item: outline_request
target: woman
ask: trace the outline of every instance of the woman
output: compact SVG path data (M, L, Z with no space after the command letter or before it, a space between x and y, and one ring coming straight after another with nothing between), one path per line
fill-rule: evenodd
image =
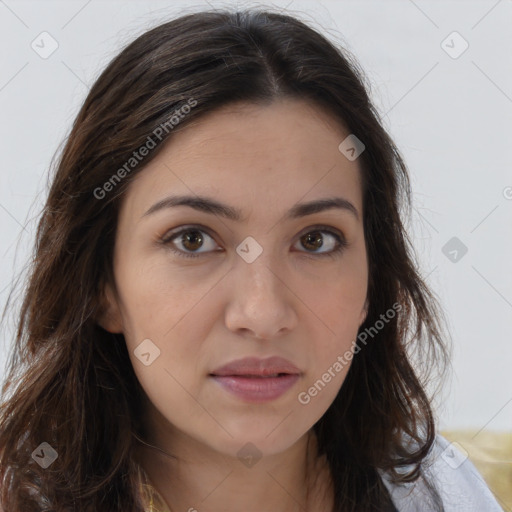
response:
M435 299L416 271L399 210L410 199L406 167L373 108L355 61L294 17L256 10L240 12L205 12L187 15L148 31L123 50L98 78L81 108L60 159L38 229L34 260L21 312L14 354L3 393L0 442L3 509L13 512L33 510L128 511L351 511L460 510L501 510L473 466L436 433L436 424L424 384L436 373L442 374L447 358ZM410 356L416 346L424 367L413 369Z

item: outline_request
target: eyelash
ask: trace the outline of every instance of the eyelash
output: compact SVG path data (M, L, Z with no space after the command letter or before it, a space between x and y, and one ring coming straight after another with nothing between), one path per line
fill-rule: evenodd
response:
M197 258L209 253L208 252L198 253L193 253L185 252L172 246L172 241L187 232L192 231L198 231L206 234L213 239L215 238L209 234L208 229L200 225L193 225L191 226L187 226L176 232L168 233L161 238L160 242L168 247L169 250L181 257L190 258ZM326 257L335 258L341 254L349 244L340 233L327 226L317 225L319 226L313 226L307 231L302 234L299 239L308 234L314 232L327 233L335 238L337 244L335 248L331 251L323 253L308 252L306 251L305 255L312 255L315 257Z

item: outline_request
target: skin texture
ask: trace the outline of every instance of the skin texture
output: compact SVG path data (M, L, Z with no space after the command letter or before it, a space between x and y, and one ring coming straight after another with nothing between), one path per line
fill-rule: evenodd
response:
M264 511L327 510L332 500L329 474L322 459L315 459L315 441L311 428L331 405L347 373L350 362L305 406L298 401L298 394L309 389L352 345L365 314L368 271L363 224L361 171L357 160L349 161L337 148L349 132L315 104L288 98L268 105L238 104L227 106L176 132L159 155L133 180L122 202L115 244L114 265L115 284L105 288L106 306L100 324L111 332L123 332L136 375L148 397L146 421L149 441L177 459L153 449L141 449L138 458L157 489L173 510L260 512ZM274 354L290 360L303 372L293 388L273 401L260 404L248 403L227 392L208 376L211 371L233 360L248 356L265 358ZM244 220L239 222L183 206L163 209L144 217L144 213L154 204L171 194L204 195L241 210ZM283 220L286 211L297 203L333 197L342 197L356 206L358 218L345 209L330 209L293 220ZM178 251L202 253L196 259L176 255L161 241L173 229L197 224L204 226L202 244L175 236L173 245ZM340 231L349 245L333 257L324 256L337 246L331 234L321 231L322 247L316 248L304 235L317 232L318 223ZM147 367L133 353L144 339L151 339L162 353ZM235 249L249 235L264 249L255 261L247 263ZM249 468L240 461L236 453L250 441L262 458Z

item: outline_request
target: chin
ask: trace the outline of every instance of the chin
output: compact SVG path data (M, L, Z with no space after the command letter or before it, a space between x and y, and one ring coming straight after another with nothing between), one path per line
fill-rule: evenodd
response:
M308 426L298 430L296 422L289 422L285 419L286 415L279 419L256 422L252 420L237 422L222 422L229 434L222 429L222 439L213 440L209 438L209 444L216 449L225 453L230 456L240 458L247 451L251 456L251 451L255 451L254 456L270 456L283 452L289 448L308 432ZM289 418L294 416L290 413Z

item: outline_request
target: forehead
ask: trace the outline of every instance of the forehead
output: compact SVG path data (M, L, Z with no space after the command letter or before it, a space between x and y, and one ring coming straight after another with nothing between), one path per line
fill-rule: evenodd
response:
M278 100L268 105L242 104L229 105L204 116L171 135L160 152L132 182L125 197L125 204L135 213L141 215L155 202L170 194L194 194L215 197L241 210L248 215L257 210L259 215L263 215L271 205L281 204L286 208L297 202L337 195L345 197L361 211L360 167L357 161L350 161L339 151L338 146L350 133L344 126L316 105L302 100Z

